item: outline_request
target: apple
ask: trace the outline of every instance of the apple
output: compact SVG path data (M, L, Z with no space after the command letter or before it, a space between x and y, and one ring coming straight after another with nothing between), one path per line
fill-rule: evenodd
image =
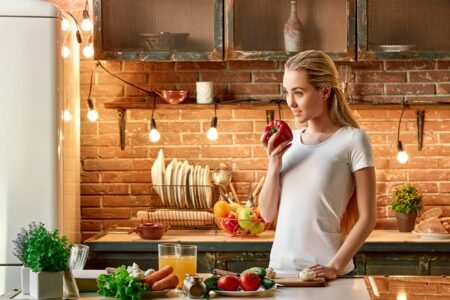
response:
M233 202L229 204L230 208L230 210L236 213L237 213L237 212L240 208L241 207L239 203L235 202Z
M257 222L258 219L256 214L253 210L253 209L246 207L244 207L238 211L237 215L239 226L244 229L249 229L254 226Z
M237 231L239 227L237 218L235 213L231 212L227 215L227 216L221 219L221 226L224 231L229 234L233 234Z
M257 222L255 225L250 228L249 227L249 232L256 235L262 233L265 229L265 224L262 222Z

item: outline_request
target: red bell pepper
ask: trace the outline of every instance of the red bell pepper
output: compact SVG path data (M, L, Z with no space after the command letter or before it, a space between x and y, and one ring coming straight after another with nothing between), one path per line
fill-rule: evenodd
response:
M281 120L275 120L268 123L265 129L265 132L269 132L269 134L267 134L265 138L265 142L267 143L271 136L279 132L278 136L275 140L273 145L275 148L282 143L287 140L291 141L293 139L293 135L291 130L289 126L285 121Z

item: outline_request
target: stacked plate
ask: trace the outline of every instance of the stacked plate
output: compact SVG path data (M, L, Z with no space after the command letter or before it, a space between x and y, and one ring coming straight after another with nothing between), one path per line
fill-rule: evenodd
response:
M178 161L175 157L165 168L164 155L161 148L151 169L152 181L154 189L159 195L164 206L168 207L181 208L205 209L212 208L213 196L210 170L208 166L203 167L198 164L194 166L189 164L188 161Z

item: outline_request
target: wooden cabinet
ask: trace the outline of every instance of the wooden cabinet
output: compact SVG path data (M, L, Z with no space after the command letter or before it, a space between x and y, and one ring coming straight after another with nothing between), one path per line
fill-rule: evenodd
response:
M131 0L94 0L94 37L95 59L103 60L108 59L133 60L222 60L223 56L223 0Z
M433 0L429 1L415 0L357 0L357 12L358 60L391 59L419 59L450 58L450 0Z
M285 52L284 43L284 25L290 16L290 1L268 0L225 0L225 59L240 60L249 60L253 59L266 60L285 60L296 53ZM305 49L319 49L325 51L335 60L355 60L355 0L297 0L297 14L303 26L302 35Z

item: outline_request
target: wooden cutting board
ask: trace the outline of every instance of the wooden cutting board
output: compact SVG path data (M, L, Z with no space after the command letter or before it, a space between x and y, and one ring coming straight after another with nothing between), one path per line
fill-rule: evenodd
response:
M294 275L277 275L276 279L275 277L275 282L284 286L289 287L322 287L327 286L327 281L323 278L317 278L311 281L302 281L298 276Z

